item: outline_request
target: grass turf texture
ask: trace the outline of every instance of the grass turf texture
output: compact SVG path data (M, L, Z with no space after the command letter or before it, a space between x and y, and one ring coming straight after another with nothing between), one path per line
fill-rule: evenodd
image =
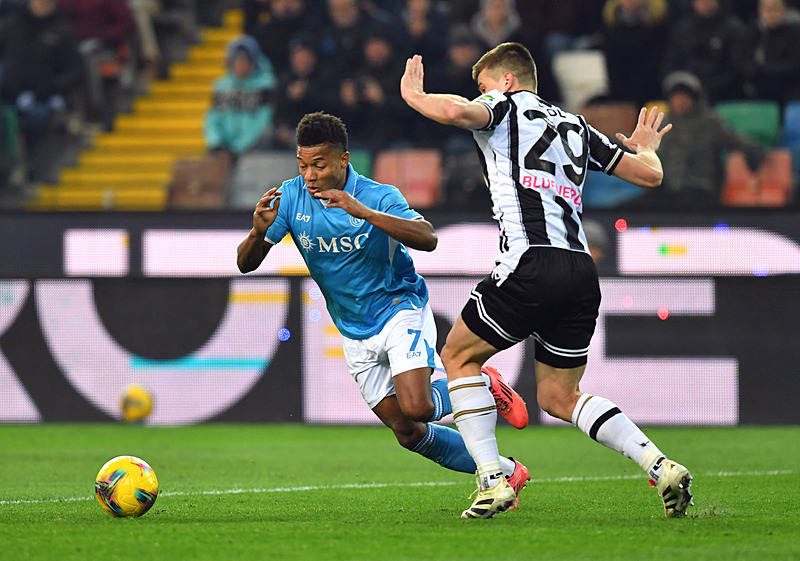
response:
M696 505L685 519L665 519L660 500L637 465L592 441L575 429L532 427L520 432L503 426L498 431L501 452L527 463L533 479L521 496L521 508L489 520L460 520L460 512L469 505L475 478L440 468L415 454L401 450L387 429L376 427L315 427L295 425L211 425L165 428L86 424L74 425L0 426L0 559L123 559L214 559L462 560L491 558L560 560L693 559L780 560L800 558L800 427L749 427L732 429L654 428L646 432L668 454L692 469ZM93 479L103 462L125 453L148 460L158 476L162 493L150 512L138 519L112 519L93 499Z

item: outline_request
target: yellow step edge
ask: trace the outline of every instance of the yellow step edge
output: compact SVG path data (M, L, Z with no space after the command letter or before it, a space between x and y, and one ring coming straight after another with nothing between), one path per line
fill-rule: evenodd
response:
M162 153L142 154L134 156L130 156L117 154L108 154L97 151L87 151L78 156L78 165L82 168L86 166L97 166L101 165L116 166L122 166L130 164L141 167L155 165L169 165L173 163L174 159L171 155Z

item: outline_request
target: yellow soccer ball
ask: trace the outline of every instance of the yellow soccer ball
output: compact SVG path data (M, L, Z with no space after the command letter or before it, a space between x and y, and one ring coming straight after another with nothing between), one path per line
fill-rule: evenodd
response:
M127 387L123 392L120 401L120 405L124 422L137 422L142 421L151 413L153 405L152 396L146 389L138 385L134 384Z
M98 502L105 511L115 517L140 516L147 512L153 505L158 495L159 489L158 481L154 471L144 460L133 456L119 456L110 460L100 469L95 481L95 494Z

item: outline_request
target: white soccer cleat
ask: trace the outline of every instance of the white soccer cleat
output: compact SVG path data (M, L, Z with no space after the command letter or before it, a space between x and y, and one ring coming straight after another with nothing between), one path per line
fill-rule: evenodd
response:
M687 508L693 504L691 490L692 476L686 467L670 460L664 460L662 474L655 485L662 499L665 510L665 514L667 518L685 516Z
M461 518L467 519L478 518L490 518L494 516L499 512L503 512L516 505L517 498L517 494L505 477L501 477L498 484L485 490L478 490L476 498L470 508L462 512Z

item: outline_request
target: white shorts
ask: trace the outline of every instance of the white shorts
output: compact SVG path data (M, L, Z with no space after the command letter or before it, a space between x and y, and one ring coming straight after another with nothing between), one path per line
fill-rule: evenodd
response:
M392 376L415 369L427 367L444 371L440 357L436 351L437 332L431 308L426 304L421 310L401 310L387 323L380 333L364 340L355 340L344 337L343 344L345 359L350 373L358 384L364 400L372 410L383 398L396 394Z

